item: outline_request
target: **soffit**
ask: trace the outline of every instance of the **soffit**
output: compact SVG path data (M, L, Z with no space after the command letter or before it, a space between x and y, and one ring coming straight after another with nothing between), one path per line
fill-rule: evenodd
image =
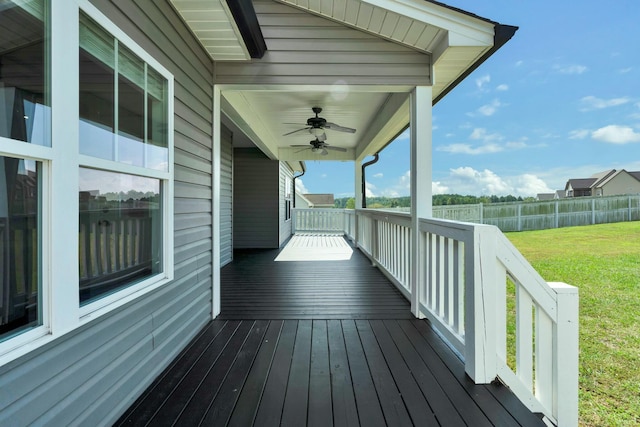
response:
M239 30L225 0L171 0L171 2L206 50L215 61L228 61L249 60L250 56Z

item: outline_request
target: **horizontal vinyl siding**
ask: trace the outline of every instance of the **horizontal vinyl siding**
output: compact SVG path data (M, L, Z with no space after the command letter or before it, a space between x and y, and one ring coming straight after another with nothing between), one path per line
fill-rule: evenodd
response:
M232 261L233 257L233 157L232 134L224 125L221 129L221 153L220 210L220 250L221 254L220 265L223 266Z
M286 204L285 202L286 186L287 177L289 178L289 182L292 182L293 173L290 167L284 162L280 162L279 191L279 225L280 229L279 238L279 243L280 247L291 235L292 231L292 219L286 220Z
M279 162L269 159L256 148L235 148L234 153L233 218L234 229L233 233L234 249L247 248L279 248L279 212L278 207L279 183Z
M373 35L270 0L254 0L254 5L268 49L263 58L246 63L240 62L221 63L216 68L216 78L219 83L274 84L332 84L341 79L348 84L431 85L430 67L432 62L430 56Z
M0 425L111 425L135 400L211 317L211 234L212 84L213 63L182 22L168 1L126 1L93 0L93 4L173 74L175 78L175 146L174 219L175 280L159 289L93 321L49 344L0 368Z

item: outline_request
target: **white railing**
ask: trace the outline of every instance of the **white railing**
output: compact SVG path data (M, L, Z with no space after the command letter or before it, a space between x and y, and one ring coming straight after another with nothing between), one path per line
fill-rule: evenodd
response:
M419 315L428 318L433 326L464 358L466 371L476 383L488 383L498 377L533 411L542 413L554 424L564 426L578 426L578 291L565 283L546 283L510 242L495 226L431 219L419 220L418 266L411 266L412 237L411 218L408 214L369 210L346 211L344 213L344 231L410 300L415 291L419 302ZM414 272L418 283L410 283Z
M308 232L339 233L343 233L345 229L345 219L344 210L340 209L297 209L292 209L292 215L293 233Z

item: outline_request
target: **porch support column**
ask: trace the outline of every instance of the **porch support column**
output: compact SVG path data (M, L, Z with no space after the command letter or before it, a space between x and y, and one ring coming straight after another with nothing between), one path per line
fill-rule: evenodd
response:
M432 214L432 165L431 161L432 155L432 88L428 86L421 86L415 88L411 94L410 101L410 164L411 186L411 214L412 222L411 245L411 311L416 318L424 318L420 311L420 294L424 287L423 278L420 273L425 255L421 252L419 222L419 218L430 218Z
M221 153L221 91L219 86L214 86L213 95L213 136L212 159L212 318L216 318L221 309L220 287L221 289L220 274L220 187L221 161L220 157Z

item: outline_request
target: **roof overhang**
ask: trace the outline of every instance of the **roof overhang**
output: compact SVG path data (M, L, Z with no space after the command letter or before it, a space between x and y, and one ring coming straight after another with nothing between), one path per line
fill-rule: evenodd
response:
M432 104L436 103L506 43L514 34L517 28L492 21L433 0L326 0L313 2L298 0L210 0L171 0L216 63L216 82L222 90L222 112L258 147L270 158L288 161L307 160L360 160L381 150L408 125L409 117L409 95L414 86L427 85L432 86ZM378 80L367 85L367 78L356 79L340 70L357 71L357 67L336 69L335 78L327 72L328 66L314 74L324 63L312 64L315 51L299 52L307 62L293 63L274 63L282 43L297 44L301 28L322 18L328 28L356 30L365 37L374 38L424 58L425 67L422 75L414 73L415 79L394 76L390 66L390 81ZM291 128L283 127L283 122L306 123L312 106L322 106L327 120L358 129L355 135L330 134L329 140L332 144L345 148L346 152L331 151L330 155L319 158L309 150L302 150L290 146L308 143L309 135L301 135L296 140L284 136ZM269 9L277 9L278 17L292 16L289 23L277 28L273 26L273 15ZM341 85L347 87L348 97L339 99L331 95ZM376 57L377 51L373 49L366 54ZM293 75L296 69L304 70L302 75ZM305 38L314 37L303 31ZM327 40L318 38L319 44ZM421 59L411 60L417 64Z

